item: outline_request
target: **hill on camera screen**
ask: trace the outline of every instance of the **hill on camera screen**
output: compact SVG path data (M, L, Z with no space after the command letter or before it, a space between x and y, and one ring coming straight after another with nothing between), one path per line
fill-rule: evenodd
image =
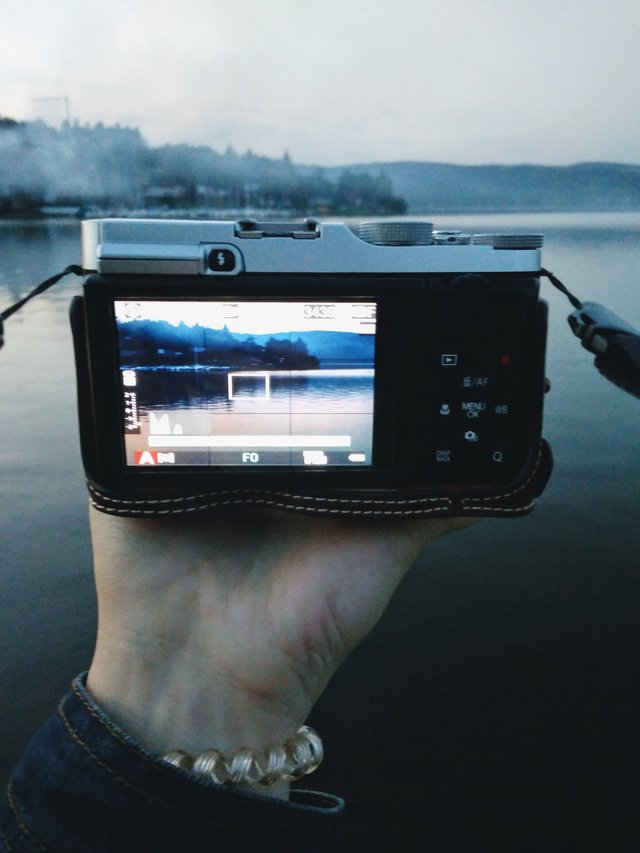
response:
M127 466L350 466L359 467L372 465L376 302L335 302L180 300L114 301L123 406L123 432Z

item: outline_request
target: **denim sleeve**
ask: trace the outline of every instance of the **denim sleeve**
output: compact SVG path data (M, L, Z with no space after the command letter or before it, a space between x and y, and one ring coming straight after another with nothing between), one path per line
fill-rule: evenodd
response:
M118 729L88 693L80 675L52 717L34 737L13 774L0 805L0 849L10 851L127 851L229 851L298 851L308 853L333 849L333 837L345 805L339 798L312 791L293 790L288 802L197 780L193 776L159 760Z

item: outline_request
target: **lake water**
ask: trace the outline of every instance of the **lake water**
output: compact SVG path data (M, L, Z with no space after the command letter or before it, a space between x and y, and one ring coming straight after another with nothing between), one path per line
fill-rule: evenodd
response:
M557 460L551 483L533 514L522 520L488 520L457 537L437 543L406 580L382 622L335 679L314 713L314 723L324 736L327 760L312 786L348 796L355 826L363 827L374 813L385 829L401 822L409 836L431 808L432 826L444 826L454 813L464 822L484 819L509 826L503 806L510 803L510 815L527 799L543 810L561 802L566 814L594 802L612 809L624 800L623 769L639 760L633 687L639 673L640 595L640 403L603 379L566 325L569 303L547 283L542 293L551 305L547 373L553 387L546 400L544 432ZM91 572L86 500L77 439L73 355L67 316L69 298L81 288L73 276L5 322L6 345L0 353L0 662L2 681L0 764L4 775L39 722L46 717L72 677L89 664L95 628L96 608ZM602 302L640 329L640 214L442 216L436 227L476 232L522 229L546 234L542 261L582 299ZM73 222L0 222L0 305L6 306L37 283L79 259L79 226ZM414 744L421 776L401 764L397 731ZM373 756L370 737L381 746Z

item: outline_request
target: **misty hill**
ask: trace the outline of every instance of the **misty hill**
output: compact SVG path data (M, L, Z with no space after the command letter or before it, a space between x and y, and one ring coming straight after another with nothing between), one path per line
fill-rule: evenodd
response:
M640 210L640 166L610 163L585 163L562 167L530 165L502 166L497 165L471 166L425 162L391 162L352 165L347 168L351 174L384 174L388 179L394 193L405 199L409 212L425 214L442 213L524 212ZM345 168L328 168L323 171L326 178L333 181Z

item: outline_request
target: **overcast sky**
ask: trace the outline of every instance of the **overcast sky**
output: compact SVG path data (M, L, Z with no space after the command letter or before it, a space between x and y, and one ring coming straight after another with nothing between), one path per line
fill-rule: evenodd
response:
M118 123L139 127L149 144L188 142L279 157L287 149L295 162L329 165L398 160L423 160L468 163L569 163L597 160L640 163L640 0L135 0L2 0L0 34L0 114L22 119L42 117L54 122L64 117L63 102L35 100L68 95L71 115L82 122Z

